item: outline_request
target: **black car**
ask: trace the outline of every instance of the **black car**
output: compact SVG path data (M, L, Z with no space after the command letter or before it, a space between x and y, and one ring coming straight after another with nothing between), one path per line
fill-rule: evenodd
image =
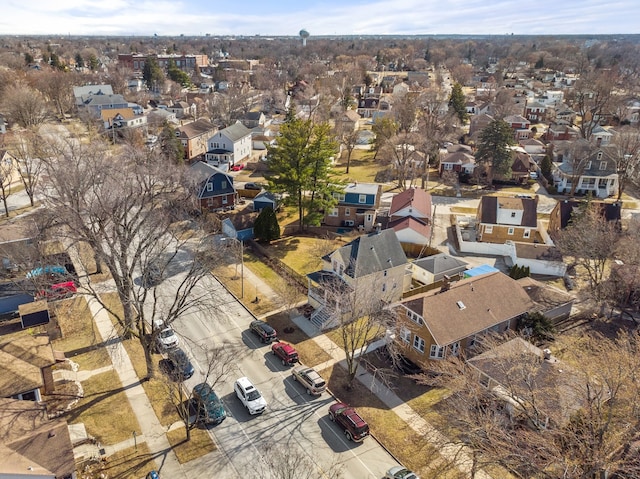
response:
M255 320L250 323L250 329L260 338L261 342L265 343L270 342L277 339L277 334L276 330L267 323L263 321L259 320Z
M252 182L245 183L244 188L244 189L249 190L261 190L262 188L260 185Z
M184 350L178 347L167 351L167 361L164 363L168 374L174 378L181 380L189 379L194 373L194 368L188 356L184 351Z

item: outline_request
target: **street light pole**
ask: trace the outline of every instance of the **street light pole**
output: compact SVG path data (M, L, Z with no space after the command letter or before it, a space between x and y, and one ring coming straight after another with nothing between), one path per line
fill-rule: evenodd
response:
M240 240L240 246L241 266L241 299L245 298L244 297L244 269L243 248L243 240Z

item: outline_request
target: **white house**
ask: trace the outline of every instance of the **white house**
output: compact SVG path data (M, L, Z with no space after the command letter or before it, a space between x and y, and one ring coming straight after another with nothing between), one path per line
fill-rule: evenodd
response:
M237 164L249 157L252 151L252 132L241 123L238 122L224 129L219 131L213 136L208 139L207 144L208 150L205 155L206 161L214 165L226 163L233 165Z

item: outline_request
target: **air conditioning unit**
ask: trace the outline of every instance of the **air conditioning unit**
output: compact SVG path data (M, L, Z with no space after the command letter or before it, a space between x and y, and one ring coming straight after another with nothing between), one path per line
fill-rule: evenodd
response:
M344 221L345 225L345 226L352 227L354 226L354 220L346 220Z

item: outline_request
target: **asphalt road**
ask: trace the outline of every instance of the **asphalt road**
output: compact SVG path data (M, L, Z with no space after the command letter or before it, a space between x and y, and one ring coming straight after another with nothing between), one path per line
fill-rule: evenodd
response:
M205 379L210 364L214 364L215 373L209 375L209 383L218 374L221 361L230 367L228 373L213 386L225 405L228 415L224 423L208 428L220 451L218 457L207 458L215 463L188 464L194 473L201 468L210 478L211 468L215 468L217 478L259 477L267 479L275 476L267 464L271 455L270 448L277 447L279 452L296 458L301 467L318 469L318 477L331 477L329 471L340 469L343 479L368 479L381 478L388 469L398 463L371 437L359 444L347 440L342 431L328 419L328 407L335 401L327 392L319 397L310 397L291 377L290 368L282 365L271 353L269 345L263 344L247 327L254 318L222 286L214 277L208 277L202 284L214 302L203 311L193 311L174 322L173 326L181 338L182 346L192 358L196 373L185 383L189 389ZM234 380L242 376L248 376L268 402L267 410L259 416L250 416L233 391ZM221 346L231 352L230 357L211 357L211 350ZM160 288L169 288L178 281L179 275L163 281Z

